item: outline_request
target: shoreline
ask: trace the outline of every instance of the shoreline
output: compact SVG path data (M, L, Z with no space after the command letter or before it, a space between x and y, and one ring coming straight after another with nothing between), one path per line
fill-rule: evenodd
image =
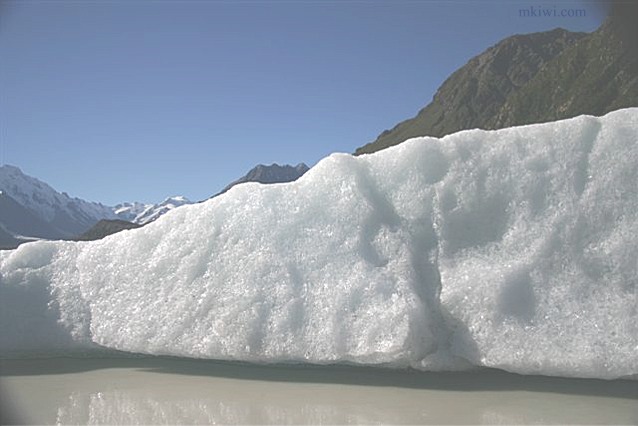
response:
M376 423L485 424L521 423L526 424L638 424L638 382L633 380L574 379L538 376L527 376L487 369L464 372L439 373L352 366L264 365L166 357L125 357L121 358L68 358L0 359L1 423L68 423L172 423L276 424L287 423L310 424Z

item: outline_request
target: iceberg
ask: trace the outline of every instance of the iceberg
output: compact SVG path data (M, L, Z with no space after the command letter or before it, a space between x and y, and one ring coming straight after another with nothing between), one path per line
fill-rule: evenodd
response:
M629 108L600 117L583 116L568 120L491 131L469 130L441 138L416 138L378 153L357 157L338 153L325 158L296 182L268 185L246 183L203 203L178 207L144 228L125 231L94 242L34 242L0 253L0 357L110 350L147 354L266 363L360 364L426 370L458 370L488 366L518 373L613 379L637 376L638 361L638 108Z

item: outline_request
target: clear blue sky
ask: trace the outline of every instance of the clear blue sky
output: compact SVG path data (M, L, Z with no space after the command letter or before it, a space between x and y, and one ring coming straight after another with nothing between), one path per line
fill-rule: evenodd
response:
M258 163L314 163L332 152L351 152L426 105L447 76L474 56L508 35L560 28L593 32L603 20L604 11L594 2L494 1L125 1L22 1L0 2L0 163L11 164L73 196L112 205L124 201L158 202L170 195L184 195L196 201L210 196ZM585 9L585 18L519 18L519 8L555 6L559 9Z

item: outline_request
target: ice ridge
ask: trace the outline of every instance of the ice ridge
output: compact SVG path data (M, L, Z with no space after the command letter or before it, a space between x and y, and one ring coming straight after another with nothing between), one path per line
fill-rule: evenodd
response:
M440 370L485 366L521 373L582 377L614 378L638 375L638 190L638 108L616 111L601 118L583 116L564 121L491 131L467 130L442 138L417 138L378 153L357 157L338 153L325 158L296 182L271 186L247 183L204 203L179 207L143 228L122 232L94 242L34 242L0 253L0 350L3 356L82 350L96 346L141 353L262 362L351 363Z

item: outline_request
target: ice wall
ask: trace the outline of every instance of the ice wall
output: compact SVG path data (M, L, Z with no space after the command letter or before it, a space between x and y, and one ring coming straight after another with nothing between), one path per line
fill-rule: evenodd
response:
M457 369L475 365L496 367L519 373L612 378L638 374L638 109L626 109L598 118L585 116L560 122L491 131L465 131L441 139L419 138L375 154L357 157L337 153L323 160L295 183L273 185L245 184L205 203L177 208L154 223L93 242L35 242L0 254L0 348L4 356L90 348L95 344L124 351L261 362L359 363L430 369Z

